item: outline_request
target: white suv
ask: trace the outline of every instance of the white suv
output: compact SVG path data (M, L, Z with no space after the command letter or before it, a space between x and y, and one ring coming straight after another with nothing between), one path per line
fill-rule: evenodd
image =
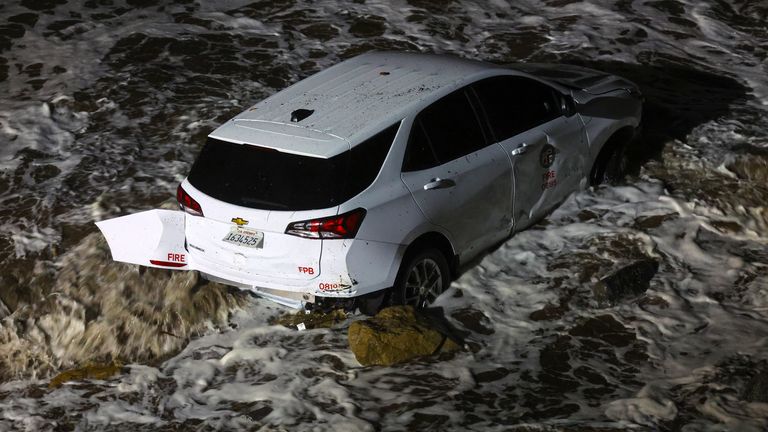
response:
M619 77L572 66L529 64L504 67L445 56L396 53L368 53L343 62L306 79L262 101L213 131L176 195L183 211L153 210L96 223L108 241L114 260L161 268L199 271L208 278L255 291L260 295L296 307L316 303L357 305L365 312L374 312L384 301L422 306L431 302L448 287L459 265L546 215L575 190L600 182L618 171L623 143L633 136L640 122L641 102L635 85Z

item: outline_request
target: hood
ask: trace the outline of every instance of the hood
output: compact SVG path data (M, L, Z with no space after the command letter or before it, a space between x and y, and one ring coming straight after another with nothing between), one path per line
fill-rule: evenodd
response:
M576 90L582 91L595 96L623 89L632 94L639 93L637 85L621 77L607 73L579 66L563 64L529 63L507 65L510 68L531 74L542 79Z

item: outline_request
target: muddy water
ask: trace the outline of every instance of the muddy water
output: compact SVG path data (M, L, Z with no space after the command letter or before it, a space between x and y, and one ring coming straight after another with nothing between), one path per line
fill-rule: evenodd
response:
M419 0L389 2L265 1L192 2L24 0L0 4L0 350L0 429L133 429L142 425L168 429L429 430L618 430L636 427L658 430L764 430L768 425L768 106L768 7L761 2L621 1L442 2ZM630 175L622 185L579 192L539 226L512 238L468 269L438 303L457 327L468 332L466 352L394 368L360 368L346 346L346 322L334 328L297 332L268 324L283 309L219 285L202 283L194 274L170 274L111 263L92 222L165 204L187 171L208 132L234 114L287 85L350 56L373 49L450 53L497 62L556 61L580 64L624 75L640 84L647 99L643 139L629 154ZM49 391L47 378L59 369L116 358L127 366L111 380L78 382ZM639 261L640 284L615 289L599 280Z

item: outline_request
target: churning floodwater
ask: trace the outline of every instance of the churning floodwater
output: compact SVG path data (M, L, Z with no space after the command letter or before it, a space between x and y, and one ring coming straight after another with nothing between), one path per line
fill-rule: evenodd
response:
M766 1L618 0L431 1L300 1L4 0L0 5L0 411L0 430L133 430L146 427L167 430L555 430L765 431L768 427L768 9ZM644 133L629 155L629 175L621 184L581 191L535 228L514 236L468 269L437 302L456 328L467 331L466 351L393 367L361 367L347 347L346 330L351 319L330 329L295 331L268 322L286 309L227 287L200 280L196 274L146 270L112 262L93 222L169 204L207 135L217 125L266 96L339 61L373 49L444 53L501 63L529 61L573 63L617 73L637 82L646 96ZM115 360L123 363L121 372L108 379L78 381L49 389L50 376L65 368ZM649 285L615 295L601 291L600 278L638 261L651 278Z

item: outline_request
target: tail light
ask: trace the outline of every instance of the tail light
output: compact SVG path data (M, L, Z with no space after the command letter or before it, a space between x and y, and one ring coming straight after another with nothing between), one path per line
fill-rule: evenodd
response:
M296 222L290 223L284 233L306 238L319 239L345 239L354 238L366 214L365 209L360 208L340 215L329 217Z
M203 216L203 212L200 204L187 194L180 184L177 189L177 200L181 209L187 213L194 216Z

